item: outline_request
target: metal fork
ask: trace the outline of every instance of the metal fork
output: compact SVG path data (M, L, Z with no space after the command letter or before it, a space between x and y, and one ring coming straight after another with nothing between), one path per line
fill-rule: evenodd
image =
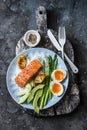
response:
M64 61L64 47L66 40L66 36L65 27L61 27L63 26L59 27L58 35L58 39L62 49L62 58Z

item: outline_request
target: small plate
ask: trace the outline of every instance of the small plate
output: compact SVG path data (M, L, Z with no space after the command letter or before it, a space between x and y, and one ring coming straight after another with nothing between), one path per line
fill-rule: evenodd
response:
M11 96L16 102L17 103L18 103L18 99L19 97L17 96L18 90L19 92L20 87L17 87L19 86L15 83L14 79L16 75L17 75L19 70L18 69L17 61L18 57L22 55L23 54L27 54L29 59L33 58L36 54L45 55L45 56L49 56L49 55L53 57L55 53L53 51L43 48L32 48L27 50L26 50L21 53L14 58L10 64L8 68L8 69L6 77L7 88ZM47 109L47 108L51 107L60 101L63 97L68 87L69 80L69 76L67 72L67 75L65 79L62 83L63 87L64 85L64 90L65 90L63 94L59 97L54 95L53 94L52 99L49 100L47 104L43 109ZM64 62L58 54L57 56L58 60L58 64L57 69L63 69L64 71L68 72L68 70ZM33 107L32 103L26 104L28 103L19 104L25 108L29 109L33 109Z

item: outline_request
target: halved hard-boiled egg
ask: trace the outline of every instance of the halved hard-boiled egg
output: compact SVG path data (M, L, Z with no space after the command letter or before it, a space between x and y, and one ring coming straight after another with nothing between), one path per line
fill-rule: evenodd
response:
M60 96L63 94L64 90L63 85L61 83L52 81L50 84L50 89L53 95Z
M51 75L52 79L55 81L56 81L60 82L64 80L66 76L66 72L64 70L60 69L57 69L53 71Z

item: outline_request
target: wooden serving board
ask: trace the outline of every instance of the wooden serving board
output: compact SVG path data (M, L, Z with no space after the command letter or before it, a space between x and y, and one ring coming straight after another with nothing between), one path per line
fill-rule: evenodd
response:
M70 80L68 89L66 93L60 102L59 102L55 105L48 109L40 111L40 112L39 116L43 116L43 117L59 115L71 113L78 105L80 101L79 89L78 86L77 82L77 78L73 73L66 61L65 62L67 66L68 67ZM47 48L51 50L52 50L57 53L61 56L61 53L56 50L49 39L46 32L47 32L47 18L46 9L44 7L40 6L36 11L36 15L37 29L39 32L41 36L41 40L38 46L36 47L42 47ZM74 51L72 46L69 40L67 40L65 46L65 48L64 49L67 54L72 61L74 62ZM30 47L26 46L22 38L18 41L16 48L16 55L18 54L22 51L29 48ZM26 112L28 112L30 114L37 115L34 112L34 111L28 109L28 111L26 108ZM52 31L56 38L57 38L57 32L56 32L52 30Z

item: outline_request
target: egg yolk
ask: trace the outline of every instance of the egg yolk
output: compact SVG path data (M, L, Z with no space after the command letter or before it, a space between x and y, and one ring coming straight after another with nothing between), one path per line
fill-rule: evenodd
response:
M59 80L63 80L64 78L64 73L61 71L57 70L56 72L55 70L54 76L55 74L55 79Z
M52 85L52 90L51 88L52 92L52 93L56 94L56 93L60 92L61 88L59 84L55 83Z

